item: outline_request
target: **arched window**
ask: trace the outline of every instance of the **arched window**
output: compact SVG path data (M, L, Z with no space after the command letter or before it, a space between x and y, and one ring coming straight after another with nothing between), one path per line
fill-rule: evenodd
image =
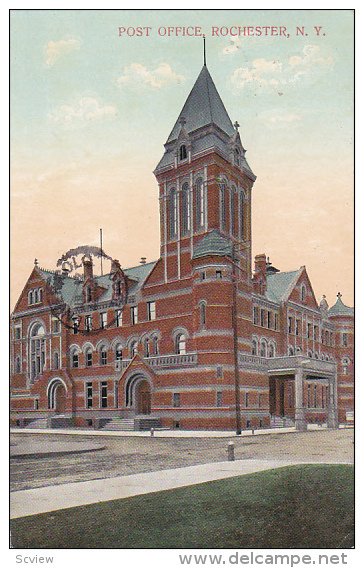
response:
M245 229L244 222L244 193L241 191L239 195L239 209L240 229L240 237L243 241L244 237L244 233Z
M252 355L257 355L258 353L258 342L256 338L253 338L252 341Z
M79 355L77 351L77 350L74 349L71 353L71 366L74 368L78 368L79 366Z
M59 369L60 364L59 361L59 354L56 350L53 354L53 369L55 370Z
M145 357L150 357L150 342L148 338L146 338L144 342L144 351Z
M226 231L226 184L224 180L220 185L220 227L222 231Z
M275 347L274 343L270 342L269 344L268 351L268 357L273 358L271 357L275 357Z
M201 302L200 305L200 325L202 326L206 325L206 304L205 302Z
M45 336L45 330L42 324L35 324L32 328L30 334L30 343L29 347L30 361L30 375L32 380L42 374L45 366L46 341Z
M178 334L176 338L176 343L175 345L177 354L186 354L186 336L183 334Z
M230 191L230 234L234 234L235 214L235 189L233 186Z
M100 349L100 365L107 365L107 350L106 346L102 346Z
M39 297L38 295L39 302L42 302L43 300L43 290L41 287L39 290Z
M85 363L87 367L91 367L93 364L93 351L92 347L88 347L86 350L85 355Z
M35 289L33 293L34 303L38 303L39 301L38 289Z
M121 344L120 343L116 345L115 350L115 360L117 361L121 361L123 357L122 348Z
M33 295L33 291L31 289L28 294L28 304L31 305L34 303Z
M205 201L204 186L202 178L198 178L196 182L196 226L199 228L203 228L205 224Z
M159 343L157 335L152 338L153 346L153 354L155 355L159 355Z
M302 302L305 302L306 300L307 290L305 284L303 284L301 285L300 294L300 298Z
M17 356L15 359L15 373L20 373L21 371L21 363L20 356Z
M267 357L267 343L265 339L263 339L261 340L260 349L260 356L263 357Z
M296 349L295 350L297 354L301 353L301 348L300 347L296 347Z
M91 286L87 286L86 289L86 302L88 303L92 301L92 291Z
M184 183L182 186L182 234L185 235L189 232L191 227L190 218L190 192L188 183Z
M130 347L130 355L132 359L138 352L138 344L137 340L135 340L131 342Z
M169 226L170 234L170 238L172 238L176 237L177 233L177 194L175 188L173 188L170 192L169 201L170 221Z
M288 354L289 356L293 356L294 354L294 348L291 346L289 346L288 350Z
M179 151L179 157L180 161L188 159L187 158L187 150L185 145L181 145Z

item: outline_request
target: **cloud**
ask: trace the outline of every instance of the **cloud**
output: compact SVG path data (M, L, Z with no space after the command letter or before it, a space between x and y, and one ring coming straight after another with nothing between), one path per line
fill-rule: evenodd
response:
M274 112L269 115L265 117L265 120L272 124L276 125L277 124L284 124L296 122L301 120L302 116L298 114L294 113L287 113L279 111L278 112Z
M81 42L77 39L72 38L56 41L49 41L45 49L45 61L46 65L50 67L54 65L60 58L67 54L80 48Z
M283 62L278 60L256 59L248 66L235 69L231 77L231 81L233 86L238 89L242 89L249 85L261 87L274 87L291 84L297 82L303 77L329 67L333 65L334 61L332 56L323 56L320 47L315 45L306 45L299 54L289 56L287 60Z
M123 74L116 80L116 84L121 88L126 86L133 87L137 87L142 85L154 89L158 89L171 84L180 83L184 81L184 77L175 73L169 64L165 63L160 63L157 68L153 70L149 70L144 65L137 63L133 63L124 68Z
M65 126L79 125L94 121L98 121L109 117L113 117L117 115L117 110L115 106L111 104L107 105L99 102L96 98L88 97L82 97L73 104L65 104L58 107L49 114L49 119L53 122Z
M236 36L237 37L232 37L229 41L229 45L224 47L222 51L223 55L230 55L237 52L241 48L242 44L242 42L240 38Z
M282 72L282 63L277 60L267 60L263 58L255 59L249 67L242 67L235 69L232 75L231 80L234 86L238 88L243 88L248 83L256 83L263 86L270 85L278 85L280 82L280 75Z

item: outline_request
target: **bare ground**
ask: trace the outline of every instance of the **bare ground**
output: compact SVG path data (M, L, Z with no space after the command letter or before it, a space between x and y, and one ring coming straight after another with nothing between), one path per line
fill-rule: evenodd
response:
M223 461L227 460L227 445L230 438L167 438L115 437L97 437L97 442L106 446L106 450L84 454L75 454L59 456L19 459L11 459L11 490L14 491L78 481L83 481L186 466L207 463ZM299 433L276 434L238 438L232 435L235 446L235 459L287 459L326 463L353 462L353 429L328 430ZM71 435L14 433L11 437L11 444L35 443L47 439L50 446L55 442L76 442L75 437ZM77 438L81 444L93 438L86 434Z

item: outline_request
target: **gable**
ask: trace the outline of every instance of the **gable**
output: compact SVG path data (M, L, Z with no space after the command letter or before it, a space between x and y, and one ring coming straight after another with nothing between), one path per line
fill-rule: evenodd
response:
M318 309L318 306L314 291L309 278L305 267L303 266L300 270L295 281L293 282L287 298L287 300L301 305L313 309Z
M60 303L60 299L52 292L39 268L35 266L32 271L24 287L14 308L13 313L14 314L25 311L32 310L36 311L50 304Z

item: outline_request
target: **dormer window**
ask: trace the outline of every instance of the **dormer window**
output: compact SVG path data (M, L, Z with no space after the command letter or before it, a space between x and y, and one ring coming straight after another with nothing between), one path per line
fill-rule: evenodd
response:
M179 149L179 160L182 161L187 159L187 150L185 145L181 145Z

